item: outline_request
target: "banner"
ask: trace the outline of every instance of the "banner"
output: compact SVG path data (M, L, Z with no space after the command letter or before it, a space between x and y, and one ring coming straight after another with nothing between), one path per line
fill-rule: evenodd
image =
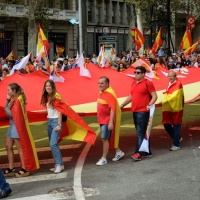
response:
M140 151L149 153L149 139L152 126L154 112L155 110L155 104L154 104L150 106L150 115L147 128L145 136L145 138L144 138L139 150Z

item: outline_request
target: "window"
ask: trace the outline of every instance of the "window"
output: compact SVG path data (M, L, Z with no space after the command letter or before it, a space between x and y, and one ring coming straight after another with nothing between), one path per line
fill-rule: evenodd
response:
M107 7L107 2L104 2L104 23L108 23L108 18L107 13L108 15L107 10L108 10Z
M53 0L46 0L46 7L50 8L54 8L55 7L54 3L56 2Z
M92 0L89 0L88 3L88 22L92 22Z
M99 22L100 22L100 9L98 8L96 8L96 21Z
M70 0L60 0L61 9L71 10L71 4Z
M119 14L120 13L116 13L116 6L117 2L112 2L112 13L111 11L112 19L112 23L115 24L116 20L115 21L115 16Z
M124 13L123 12L123 3L120 2L119 5L119 23L122 23L123 22L122 17Z

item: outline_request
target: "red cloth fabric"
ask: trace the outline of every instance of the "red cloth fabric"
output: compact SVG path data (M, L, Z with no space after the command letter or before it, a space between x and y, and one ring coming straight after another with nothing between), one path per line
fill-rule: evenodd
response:
M99 93L99 97L97 103L98 103L97 106L97 112L98 124L108 124L110 119L110 114L111 108L108 104L108 103L105 99L105 95L101 95L104 93L100 94ZM106 102L107 102L107 104L103 104L99 102L102 100Z
M131 107L131 111L134 112L149 112L146 107L149 103L151 99L150 93L155 92L155 88L152 82L144 78L138 83L136 82L138 81L134 81L131 87L131 91L132 99L131 103L132 103Z

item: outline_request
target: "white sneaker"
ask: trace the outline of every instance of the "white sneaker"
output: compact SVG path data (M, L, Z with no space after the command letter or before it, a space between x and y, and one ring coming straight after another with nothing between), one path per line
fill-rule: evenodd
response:
M124 156L124 152L120 151L121 152L116 152L115 157L111 160L113 161L117 161Z
M64 165L57 165L55 168L49 169L55 173L59 173L63 171L64 169ZM54 169L54 170L53 171L53 169Z
M107 164L107 160L104 158L102 158L95 164L99 166Z
M172 151L175 151L180 149L180 145L179 147L175 146L173 146L169 149Z

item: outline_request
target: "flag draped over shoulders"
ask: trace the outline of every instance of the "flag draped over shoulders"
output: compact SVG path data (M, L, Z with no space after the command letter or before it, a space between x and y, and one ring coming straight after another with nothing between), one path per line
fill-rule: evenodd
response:
M67 103L63 102L62 98L61 97L58 93L56 93L54 102L53 107L64 115L67 116L67 120L66 123L63 123L63 129L60 136L59 141L59 142L64 139L69 139L87 142L87 143L94 144L94 143L96 139L96 135L95 133L84 121Z
M27 171L30 171L35 170L39 168L39 163L37 154L34 142L31 131L30 132L29 122L27 116L23 99L21 95L15 100L14 104L11 109L12 115L17 131L19 135L20 141L22 148L24 159L25 167Z
M184 94L182 85L180 81L178 80L176 80L167 90L164 94L164 97L162 103L162 107L163 123L166 124L170 124L177 125L182 123L183 110L184 102Z
M114 91L111 87L110 87L105 90L105 91L100 93L97 101L101 104L101 103L104 104L106 103L113 109L114 113L114 130L112 132L110 140L110 144L109 149L118 148L119 142L120 127L121 117L121 110L118 102L117 97Z

